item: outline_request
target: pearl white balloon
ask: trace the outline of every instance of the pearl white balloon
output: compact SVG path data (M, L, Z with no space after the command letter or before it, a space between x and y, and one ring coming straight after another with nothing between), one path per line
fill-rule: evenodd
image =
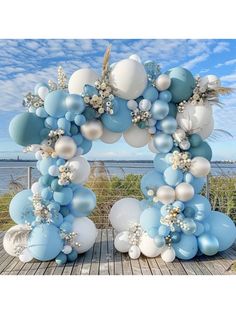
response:
M49 92L49 90L46 86L43 86L39 87L37 92L39 97L43 100L45 100L46 97Z
M129 249L129 257L132 259L138 259L140 256L141 252L140 248L136 245L132 245Z
M134 100L129 100L127 103L127 105L128 109L133 110L133 111L138 108L138 103Z
M91 140L96 140L100 138L102 136L103 132L103 127L101 122L97 120L93 120L87 122L80 127L80 130L82 134L86 139Z
M29 249L27 247L19 256L20 261L24 263L30 262L33 258L33 257Z
M167 205L174 202L175 200L175 190L171 187L167 185L162 185L164 186L159 187L157 191L157 197L160 202L166 205Z
M74 242L78 242L81 246L74 246L74 249L79 253L83 253L87 251L94 245L97 235L98 232L95 225L92 220L86 217L79 217L74 219L72 226L72 231L79 234L75 236L74 241Z
M145 233L141 236L140 240L139 247L141 251L145 256L150 257L155 257L159 255L160 255L162 250L156 246L154 239L148 236L149 235Z
M141 111L148 111L150 110L152 105L150 101L147 99L142 99L139 103L139 107Z
M137 62L142 63L141 58L136 54L134 54L130 56L129 59L131 59Z
M142 95L143 92L147 85L147 75L144 66L140 63L134 60L130 59L125 59L120 61L115 65L111 71L110 76L110 82L115 89L114 94L119 97L123 98L127 100L135 99Z
M99 77L97 73L93 70L89 68L83 68L85 69L80 69L74 72L71 76L68 83L68 89L70 94L77 94L79 95L84 92L83 91L84 87L86 84L94 86L95 85L95 81L99 79Z
M27 248L28 238L31 230L29 226L25 224L21 224L11 227L5 234L3 240L3 246L5 250L9 255L13 256L17 256L17 248L21 247L22 249Z
M77 149L76 143L74 141L71 137L67 136L63 136L59 138L55 144L55 151L58 156L64 159L70 159L75 156Z
M200 157L196 157L191 160L191 165L190 170L191 174L195 176L196 177L203 177L208 175L211 169L211 167L210 163L206 158L202 157L198 156Z
M190 147L191 146L189 140L187 139L182 140L179 144L179 147L184 150L188 150Z
M174 247L165 247L162 252L161 254L161 258L162 258L164 262L168 263L173 262L176 256L175 251L173 248Z
M35 158L38 160L42 160L43 159L42 152L41 151L37 151L35 154Z
M181 201L184 202L188 201L193 198L194 194L194 190L193 186L188 183L183 182L178 185L177 185L175 189L176 195L176 199Z
M113 132L103 127L103 133L101 137L100 138L101 141L108 144L111 144L116 142L121 138L122 134L123 133L119 133Z
M156 87L159 91L163 91L168 89L169 88L171 84L171 80L169 76L165 74L160 74L162 75L159 75L155 82Z
M175 132L173 134L174 139L178 142L179 142L183 141L186 137L186 133L183 129L179 128L177 128Z
M153 137L151 137L148 143L148 147L151 152L155 154L158 154L159 152L154 146L153 141Z
M70 178L72 183L79 184L83 184L87 182L89 177L90 171L90 165L88 161L83 157L79 155L77 155L70 160L64 165L69 167L72 173L71 177Z
M197 132L196 133L200 135L203 140L209 137L212 133L214 129L214 120L213 115L206 126L205 124L204 127L200 128L201 129Z
M138 148L147 145L150 139L150 135L147 129L142 129L135 125L132 125L128 130L123 133L123 136L125 140L130 146Z
M123 231L119 233L115 236L114 245L117 251L124 253L128 252L130 247L129 238L129 232L127 231Z
M139 223L140 217L142 210L140 206L140 202L136 199L132 198L124 198L118 201L113 205L109 214L109 219L113 227L117 232L126 231L134 224Z
M65 254L70 254L72 252L73 248L69 245L65 245L63 248L62 252Z
M32 184L31 189L32 193L35 194L40 194L42 190L42 188L39 183L40 182L36 182Z

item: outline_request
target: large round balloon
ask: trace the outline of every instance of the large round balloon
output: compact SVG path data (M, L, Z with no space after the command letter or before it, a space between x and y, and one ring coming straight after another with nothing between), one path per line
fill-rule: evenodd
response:
M210 215L211 211L211 206L209 200L205 197L201 195L196 194L190 201L186 202L186 207L190 207L194 209L195 210L195 214L194 219L201 221L208 217Z
M96 197L95 193L91 190L87 188L83 187L79 187L75 190L71 204L71 212L74 216L79 217L85 216L89 215L96 205Z
M198 238L198 245L201 252L206 255L210 256L214 255L218 252L219 248L219 242L217 238L214 235L206 233L202 233Z
M22 251L27 247L28 238L31 231L31 227L26 224L21 224L11 227L5 234L3 240L3 246L5 250L9 255L13 256L17 256L19 252L19 250Z
M67 111L66 104L65 106L65 101L67 94L67 93L61 90L55 90L57 91L53 91L48 94L47 95L45 99L44 106L45 111L51 116L55 118L60 118L64 116Z
M34 209L32 204L32 200L29 199L33 196L31 189L27 189L29 190L24 190L16 194L11 201L9 207L9 212L12 219L15 223L19 224L32 223L35 219L34 213L33 211Z
M122 133L113 132L107 129L108 128L103 128L103 133L101 137L100 138L101 141L108 144L111 144L116 142L121 138L122 134Z
M110 82L114 88L114 94L117 96L128 100L135 99L141 96L147 85L147 75L144 66L140 63L134 60L130 59L125 59L116 63L112 69L110 75Z
M140 216L142 212L142 209L138 200L133 198L124 198L118 201L113 205L109 214L109 219L113 227L116 231L121 232L129 229L134 224L139 224Z
M216 211L211 211L210 214L206 220L206 223L208 223L210 227L210 234L216 237L219 243L219 251L223 251L227 249L235 242L236 238L236 228L234 223L226 214Z
M67 136L63 136L59 138L55 144L55 151L58 156L64 159L69 159L75 156L77 149L76 143L75 142L71 137Z
M70 170L72 173L71 177L70 178L72 183L81 184L85 184L83 183L87 182L90 172L90 166L89 162L83 157L78 155L69 160L65 165L65 166L70 168Z
M157 153L153 161L155 169L159 172L162 173L171 165L167 162L166 154L162 153Z
M172 168L174 167L170 166L164 171L163 175L165 182L169 185L173 187L174 187L182 182L183 178L183 172L179 169L174 169Z
M85 69L80 69L74 72L71 76L68 83L68 89L70 94L78 94L78 95L82 94L84 90L84 86L87 85L95 86L95 81L99 79L99 77L97 73L93 70L88 68L83 68Z
M157 247L153 238L149 237L148 234L144 233L141 237L140 240L139 247L141 251L145 256L150 257L155 257L161 254L162 249L158 248Z
M214 129L214 120L213 115L210 120L209 118L209 122L206 126L205 124L201 129L200 127L200 130L196 133L201 136L202 139L207 139L212 133Z
M190 153L192 158L200 156L205 158L210 161L211 161L212 156L212 152L211 148L207 142L202 142L199 146L195 147L191 147L189 150Z
M171 79L171 86L170 84L169 91L171 92L172 96L172 100L174 103L178 103L184 100L186 100L190 98L193 92L193 90L195 86L195 80L191 72L184 68L179 67L175 67L167 72L167 73Z
M55 201L61 205L67 205L72 201L73 195L72 189L68 187L63 187L63 189L59 191L55 191L53 194L53 197Z
M173 243L173 247L175 251L177 257L184 260L188 260L193 258L197 253L198 249L198 245L196 237L193 235L189 235L181 234L181 238L179 242L175 243Z
M63 248L63 241L60 235L60 231L55 225L51 224L40 224L35 226L29 237L28 243L28 247L33 257L39 260L43 261L47 261L55 258L60 252Z
M146 208L142 213L140 217L140 221L141 227L147 232L151 230L149 229L154 229L154 228L158 230L158 226L159 227L161 223L160 222L161 215L160 210L161 204L158 208L154 207Z
M93 245L96 239L98 231L97 230L95 225L92 220L86 217L78 217L80 218L75 218L72 225L72 231L76 233L77 234L74 239L74 243L78 243L79 245L80 246L74 245L74 249L80 254L85 252L89 250Z
M11 121L9 127L9 132L12 139L19 145L23 146L27 146L33 144L40 144L43 139L41 135L41 132L44 128L44 120L38 117L34 114L32 113L27 112L16 115Z
M141 180L141 190L143 194L147 197L148 197L148 190L153 189L153 190L157 190L160 186L165 185L165 182L163 178L162 174L161 174L155 170L151 170L153 171L150 171L143 176Z
M126 142L131 146L138 148L147 145L150 139L150 135L147 129L142 129L135 125L133 125L126 131L125 131L123 135Z

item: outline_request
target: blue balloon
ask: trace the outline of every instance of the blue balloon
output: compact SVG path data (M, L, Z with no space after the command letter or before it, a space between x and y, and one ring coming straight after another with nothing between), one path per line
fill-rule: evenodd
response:
M87 84L85 84L84 87L84 94L88 96L98 95L98 91L94 86Z
M178 243L180 241L181 237L181 233L179 232L171 232L170 236L171 234L171 239L173 243Z
M60 210L60 204L52 200L47 206L49 210L50 210L52 214L58 214Z
M83 99L80 95L74 94L70 94L66 96L65 100L65 104L68 110L75 113L79 114L83 112L85 108L85 105Z
M200 193L202 190L206 182L206 178L204 177L200 177L198 178L194 177L192 182L191 183L191 184L193 187L196 194Z
M71 124L70 132L72 136L77 135L79 133L79 129L75 124Z
M59 254L63 247L64 242L61 238L59 229L54 225L52 224L40 224L35 227L34 228L30 234L28 242L28 247L33 257L39 260L43 261L47 261L53 259Z
M67 93L61 90L56 90L56 91L49 92L45 98L44 105L44 107L47 113L51 116L55 118L60 118L64 116L67 111L67 109L65 105L65 100L67 96Z
M56 165L56 159L49 157L48 158L44 158L40 161L39 165L39 169L42 175L46 175L48 174L48 170L50 166L55 165Z
M154 238L158 233L158 228L154 227L153 227L149 229L148 228L147 234L152 238Z
M189 138L188 137L190 143L192 147L197 147L202 144L203 140L202 140L201 136L195 133L195 134L190 135Z
M144 99L148 99L149 101L153 102L158 99L158 94L159 94L156 88L152 86L148 86L144 91L143 93L143 97Z
M38 108L37 108L35 113L36 113L37 116L41 118L45 118L49 116L48 115L44 108L45 107L40 107Z
M196 229L194 233L195 236L197 236L201 235L204 231L204 229L205 229L203 224L197 221L195 221L196 225Z
M47 172L47 174L40 177L38 181L41 186L46 187L50 185L51 185L51 184L54 179L54 177L50 176Z
M209 200L205 197L201 195L196 194L191 200L185 203L185 206L188 207L192 207L195 211L195 215L194 219L198 221L201 221L205 219L210 215L211 211L211 206Z
M73 193L71 189L67 187L66 187L61 190L62 191L57 192L57 191L53 193L53 197L55 201L59 203L61 205L67 205L71 202L73 197Z
M163 176L163 177L166 183L171 186L174 187L182 182L183 178L183 172L179 169L174 169L172 168L174 167L170 166L164 171Z
M132 120L131 113L127 106L127 101L123 99L117 97L112 101L116 104L117 108L117 112L113 115L106 113L101 116L101 120L104 126L109 130L113 132L123 132L127 130L132 124Z
M65 217L70 213L70 209L69 208L65 206L61 206L60 213L61 213L63 217Z
M36 84L36 86L34 87L34 91L35 95L38 95L38 91L40 87L46 87L49 91L49 86L45 83L40 83Z
M173 140L171 136L167 134L161 133L154 135L153 142L155 148L162 153L166 153L170 152L173 147Z
M72 224L75 218L72 214L70 214L65 217L64 218L64 222L68 222Z
M76 260L78 256L78 255L77 251L73 249L72 252L67 255L67 258L68 262L72 262Z
M53 194L52 190L48 187L43 189L42 189L41 193L42 199L47 200L51 200L53 195Z
M60 158L58 158L56 162L57 167L58 166L65 165L66 161L64 159Z
M177 114L177 110L178 112L176 104L172 103L167 104L169 105L169 111L168 115L173 117L176 118Z
M177 127L177 123L176 119L170 116L168 116L162 120L157 124L159 129L163 131L163 132L168 134L172 134L176 131Z
M178 67L176 67L166 72L167 73L171 79L171 84L169 88L170 93L171 92L172 96L172 100L174 103L178 103L184 100L188 100L192 95L193 94L193 90L195 87L195 80L191 72L184 68Z
M85 117L87 121L93 120L97 118L98 114L96 110L90 106L86 106L84 112L83 111L83 116Z
M72 136L72 137L75 142L77 146L79 146L83 143L84 139L82 135L79 133L76 135Z
M186 207L183 212L184 216L190 218L194 218L196 213L194 208L190 207Z
M66 263L67 261L67 255L62 252L61 252L56 256L55 261L59 266L60 266Z
M165 157L166 157L166 154L162 153L157 153L153 161L155 169L159 172L162 173L170 166Z
M219 251L223 251L229 248L235 242L236 238L236 228L234 222L225 214L221 212L215 211L211 211L211 212L207 219L206 218L206 223L209 225L210 233L218 239L219 245Z
M63 223L63 217L61 213L56 213L58 214L54 214L51 220L52 223L58 227Z
M185 208L185 207L184 203L178 200L176 201L172 204L173 207L177 207L181 210L179 211L183 211Z
M212 152L211 148L208 143L203 141L200 145L196 147L192 147L189 149L189 153L190 153L192 158L200 156L205 158L211 161L212 157Z
M162 236L167 236L169 234L170 230L170 228L168 226L164 225L160 225L159 229L158 230L159 235Z
M46 139L47 138L50 131L48 128L43 128L40 132L40 136L42 139Z
M198 249L198 245L196 237L193 235L189 235L181 234L181 238L179 242L175 243L173 243L173 247L175 251L176 255L176 257L180 259L187 260L192 259L197 253Z
M88 140L84 138L83 141L79 146L79 147L83 149L83 150L82 154L86 154L87 153L91 150L92 146L92 141Z
M182 230L185 234L189 235L194 233L197 229L197 228L196 224L194 220L190 218L185 218L184 220L183 218L183 222L187 227L188 228L183 228Z
M11 121L9 127L9 133L12 139L19 145L23 146L27 146L33 144L40 144L43 139L40 134L40 133L44 127L44 120L40 118L34 114L32 113L27 112L16 115Z
M65 117L67 120L71 122L74 121L75 117L76 117L76 113L69 111L67 113L66 111Z
M73 198L71 204L71 212L74 216L79 217L83 217L89 215L95 207L96 205L96 197L95 193L91 190L87 188L83 187L79 187L74 193Z
M167 102L160 100L156 100L153 104L151 110L152 118L154 118L156 120L161 120L165 118L168 115L169 111L169 106Z
M201 252L206 255L211 256L217 254L217 253L219 250L219 242L217 238L213 235L208 233L202 233L198 238L198 245Z
M161 219L160 209L154 208L155 207L151 207L146 209L142 212L142 213L140 217L140 224L144 231L148 232L151 228L159 228L160 224L160 217Z
M46 118L44 123L46 128L54 130L58 129L57 128L57 119L52 117L48 117Z
M165 238L163 236L157 235L156 235L154 239L155 243L158 248L162 248L165 244Z
M81 126L86 123L86 117L84 115L80 114L79 114L75 116L74 121L77 126Z
M159 99L164 101L168 103L171 101L172 97L172 95L170 91L167 90L165 91L160 92L159 97Z
M70 134L71 123L67 120L67 119L63 117L64 118L59 118L57 122L58 128L63 129L66 133L67 134L71 135Z
M70 222L66 221L65 221L60 225L60 228L63 232L67 233L71 233L72 231L72 224Z
M157 190L160 186L165 185L165 182L162 175L158 172L155 170L151 170L153 171L150 171L143 176L140 183L142 192L146 197L149 197L147 193L149 189L152 189Z
M193 180L194 182L194 177L190 172L186 172L184 175L184 182L191 184L192 184Z
M29 188L28 190L24 190L16 194L10 202L9 211L11 219L17 224L19 224L32 223L35 219L35 217L33 211L34 209L32 204L32 200L28 199L32 197L32 192Z

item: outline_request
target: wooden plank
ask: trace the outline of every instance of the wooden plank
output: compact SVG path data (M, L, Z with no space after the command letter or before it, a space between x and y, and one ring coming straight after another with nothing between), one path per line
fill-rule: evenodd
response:
M35 275L43 275L47 268L49 263L47 262L41 262L40 265L35 273Z
M37 271L41 263L42 262L35 261L37 262L34 262L32 266L28 272L27 271L27 275L35 275L35 274Z
M139 259L130 259L131 263L131 266L133 275L142 275L141 267L140 266Z
M55 270L58 265L56 264L55 260L51 260L53 261L49 261L48 264L48 265L44 273L44 275L51 275L53 274Z
M142 254L139 259L140 269L141 267L141 273L144 275L152 275L151 271L149 267L149 264L147 262L146 256L145 258Z
M182 265L187 275L197 275L196 271L193 269L191 263L189 261L181 260L181 262L180 262ZM201 271L200 273L202 274Z
M1 257L0 264L0 275L4 270L15 257L11 256L6 253L7 254L5 254Z
M214 264L212 264L211 260L210 260L205 256L200 256L197 258L200 264L206 266L206 267L210 272L213 275L219 275L221 274L217 269Z
M2 275L9 275L9 274L14 268L19 261L19 260L16 256L8 265L1 274Z
M161 271L162 275L170 275L171 273L169 269L168 268L165 263L160 256L156 258L155 257L156 262L159 267L160 271Z
M108 249L108 270L110 275L114 275L114 255L113 244L114 240L113 237L113 233L112 229L107 229L107 233Z
M187 273L184 268L180 261L177 259L175 259L172 264L173 264L173 265L176 269L178 275L187 275Z
M126 275L130 275L134 274L132 272L132 270L130 258L128 254L122 254L122 260L123 274Z
M107 230L105 229L103 229L101 233L102 233L101 238L101 253L100 258L99 271L99 275L109 275L109 267L108 260L107 255L108 257L108 253L107 244L108 246L107 239Z
M18 275L18 274L25 264L18 260L18 262L15 266L11 272L9 272L9 275Z
M99 265L100 259L101 241L101 231L99 228L96 241L94 245L92 258L90 271L90 275L98 275L99 273ZM113 246L113 243L112 244Z
M32 266L33 262L26 262L28 263L24 263L24 265L20 271L19 271L18 275L26 275L28 271L29 271Z
M79 274L84 275L89 275L91 267L93 252L93 246L91 249L84 253L84 258L82 266L81 273Z
M66 263L66 264L63 271L62 275L71 275L72 273L73 268L75 263L75 261L71 262Z
M178 271L177 270L174 266L173 263L167 263L163 261L163 262L166 266L171 274L172 275L178 275Z
M122 261L122 257L121 253L116 250L114 246L114 242L113 244L114 256L114 274L117 275L121 275L123 274ZM114 229L113 231L114 232L113 235L114 240L116 235Z
M83 262L84 258L84 254L79 254L77 259L74 264L72 271L72 275L80 275Z
M147 258L147 261L149 265L149 267L151 271L152 275L160 275L162 274L160 269L155 259L153 258Z

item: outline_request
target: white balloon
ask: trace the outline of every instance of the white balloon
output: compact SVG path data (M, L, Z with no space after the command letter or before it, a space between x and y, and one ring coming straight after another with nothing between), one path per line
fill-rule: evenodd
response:
M162 185L164 186L159 187L157 191L157 197L160 202L166 205L167 205L174 202L175 200L175 190L171 187L167 185Z
M180 201L184 202L188 201L193 198L194 194L194 189L192 185L188 183L183 182L178 185L177 185L175 189L176 195L176 199L180 200Z
M153 137L151 137L148 143L148 147L151 152L156 154L160 152L154 147L153 141Z
M37 151L35 154L35 158L38 160L42 160L43 159L42 152L41 151Z
M72 252L73 248L69 245L65 245L62 250L63 253L66 254L70 254Z
M142 129L135 125L132 125L128 130L123 133L123 136L126 142L131 146L138 148L147 145L150 139L150 135L147 129Z
M115 248L120 252L124 253L128 252L131 245L130 246L129 239L129 232L127 231L123 231L119 233L118 233L116 237L115 236L114 244Z
M129 59L131 59L137 62L142 63L141 58L136 54L134 54L130 56Z
M115 64L115 65L111 71L110 76L110 82L115 89L114 94L119 97L129 100L138 98L143 92L147 85L147 75L144 66L140 63L131 59L124 59Z
M215 75L208 75L206 76L201 78L200 81L200 89L201 87L205 88L207 87L212 89L216 89L216 88L221 86L221 83L219 78Z
M140 202L136 199L132 198L124 198L118 201L113 205L109 214L109 219L114 229L115 229L119 232L126 231L134 224L139 224L140 216L142 212L142 210L140 206Z
M77 242L81 245L79 246L74 245L74 249L79 253L83 253L87 251L94 245L97 235L98 232L95 225L92 220L86 217L79 217L74 219L72 226L72 231L78 234L77 235L74 239L74 242Z
M65 163L66 168L68 166L70 169L72 173L71 177L70 178L72 183L81 184L82 184L86 183L89 177L90 171L90 166L89 162L83 157L78 155L67 161L66 165Z
M175 251L173 248L174 247L165 247L162 252L161 254L161 258L165 261L164 262L168 263L173 262L176 256Z
M187 139L182 140L179 144L179 147L184 150L188 150L190 147L191 146L189 140Z
M211 167L210 163L206 158L202 157L198 156L200 157L196 157L191 160L191 165L190 170L191 174L195 176L196 177L203 177L208 175L211 169Z
M27 247L19 256L20 261L24 263L30 262L33 258L33 257L29 249Z
M49 92L49 90L46 86L43 86L39 87L37 92L39 97L43 100L45 100L45 98Z
M141 237L140 240L139 247L141 251L145 256L150 257L155 257L161 254L162 249L158 248L157 247L153 238L149 237L148 234L144 233Z
M175 132L173 134L174 139L178 142L179 142L183 141L186 137L186 134L184 130L180 128L177 128Z
M140 248L136 245L132 245L129 249L129 255L131 259L138 259L140 256L141 252Z
M129 100L127 103L127 105L128 109L133 110L133 111L138 108L138 103L134 100Z
M74 72L71 76L68 83L68 89L70 94L79 94L83 93L84 86L87 84L90 85L94 86L95 85L95 81L99 79L99 77L97 73L93 70L89 68L83 68L85 69L80 69Z
M75 156L77 149L76 143L74 141L71 137L67 136L62 136L56 141L55 146L55 151L58 156L64 159L70 159Z
M103 127L101 122L97 120L93 120L87 122L80 127L80 130L82 134L86 139L91 140L96 140L100 138L102 136L103 132Z
M163 91L168 89L170 87L171 81L170 77L169 76L165 74L160 74L162 75L159 75L155 82L156 87L159 91Z
M150 110L152 105L150 101L147 99L142 99L139 103L139 109L142 111L148 111Z
M197 132L196 133L200 135L203 140L209 137L213 131L214 129L214 120L213 115L206 126L205 124L204 127L200 128L201 129Z
M113 132L103 127L103 133L101 137L100 138L101 141L108 144L111 144L116 142L121 138L122 134L123 133L119 133Z
M24 249L27 248L28 238L31 230L29 226L26 224L21 224L11 227L5 234L3 240L3 246L5 250L9 255L13 256L17 256L18 254L18 248Z
M35 194L40 194L42 190L42 188L39 183L40 182L36 182L32 184L31 189L32 193Z

